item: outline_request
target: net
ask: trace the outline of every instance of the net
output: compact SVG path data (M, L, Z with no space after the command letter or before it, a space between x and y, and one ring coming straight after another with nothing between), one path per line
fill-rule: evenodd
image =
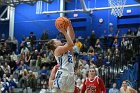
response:
M126 0L108 0L109 6L112 8L111 13L112 15L121 17L123 13L124 7L125 3L126 5Z

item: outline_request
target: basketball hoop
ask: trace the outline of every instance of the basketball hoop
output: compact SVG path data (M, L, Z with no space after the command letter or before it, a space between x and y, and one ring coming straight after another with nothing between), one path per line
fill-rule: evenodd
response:
M109 6L112 8L111 13L112 15L121 17L123 13L124 7L125 3L126 5L126 0L108 0Z

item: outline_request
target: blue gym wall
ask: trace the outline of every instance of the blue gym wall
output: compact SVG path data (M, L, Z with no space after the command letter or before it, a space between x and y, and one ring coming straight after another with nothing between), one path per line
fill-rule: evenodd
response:
M58 32L54 25L55 20L58 16L59 18L59 14L53 14L45 15L41 14L41 15L36 14L36 5L32 6L26 4L16 5L15 18L15 30L14 34L16 38L20 41L22 36L28 37L30 32L34 32L38 40L41 36L43 31L46 30L49 35L49 38L55 38ZM110 22L113 23L113 33L116 33L117 27L125 24L140 23L140 17L128 19L125 18L123 19L118 18L110 14L112 12L109 10L100 10L98 11L94 11L91 14L78 12L76 13L67 13L66 16L72 20L72 24L75 30L76 36L76 37L81 36L85 38L86 37L90 35L92 30L94 30L98 37L102 36L104 28L105 29L106 29L109 34L109 24ZM108 7L108 0L96 0L96 5L94 2L95 0L85 0L87 7L90 8ZM124 11L123 15L126 16L140 15L140 7L134 7L132 8L125 8ZM70 0L73 2L67 2L66 5L66 10L81 9L81 5L79 1L80 0L77 0L77 2L74 0ZM56 11L54 10L59 10L59 0L53 0L55 1L51 4L49 4L49 10ZM9 24L0 24L0 32L4 31L5 33L8 29ZM136 4L138 3L133 0L127 0L127 3L125 4ZM123 27L121 32L122 34L126 33L127 29L128 28ZM98 20L101 18L105 19L104 20L104 21L101 25ZM128 14L126 12L127 9L131 9L132 13ZM73 15L78 13L78 17L74 17ZM134 27L133 25L133 29L137 29Z
M4 34L5 34L5 37L8 38L9 34L9 21L0 21L0 37L1 39L1 35ZM6 7L7 6L1 6L0 4L0 14L3 12ZM5 18L7 15L7 13L6 13L1 17Z

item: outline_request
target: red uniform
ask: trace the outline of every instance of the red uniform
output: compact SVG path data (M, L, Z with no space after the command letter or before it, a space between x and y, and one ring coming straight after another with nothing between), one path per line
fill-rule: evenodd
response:
M101 93L102 90L102 93L106 93L106 89L104 84L102 80L102 79L97 76L92 80L91 80L88 78L84 81L83 86L81 92L82 93Z

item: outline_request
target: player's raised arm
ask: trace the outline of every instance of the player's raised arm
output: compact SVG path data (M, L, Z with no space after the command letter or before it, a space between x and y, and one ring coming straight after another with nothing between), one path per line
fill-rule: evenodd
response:
M75 39L75 35L74 30L72 26L71 22L69 22L69 27L68 25L67 32L68 34L71 38L73 41Z

